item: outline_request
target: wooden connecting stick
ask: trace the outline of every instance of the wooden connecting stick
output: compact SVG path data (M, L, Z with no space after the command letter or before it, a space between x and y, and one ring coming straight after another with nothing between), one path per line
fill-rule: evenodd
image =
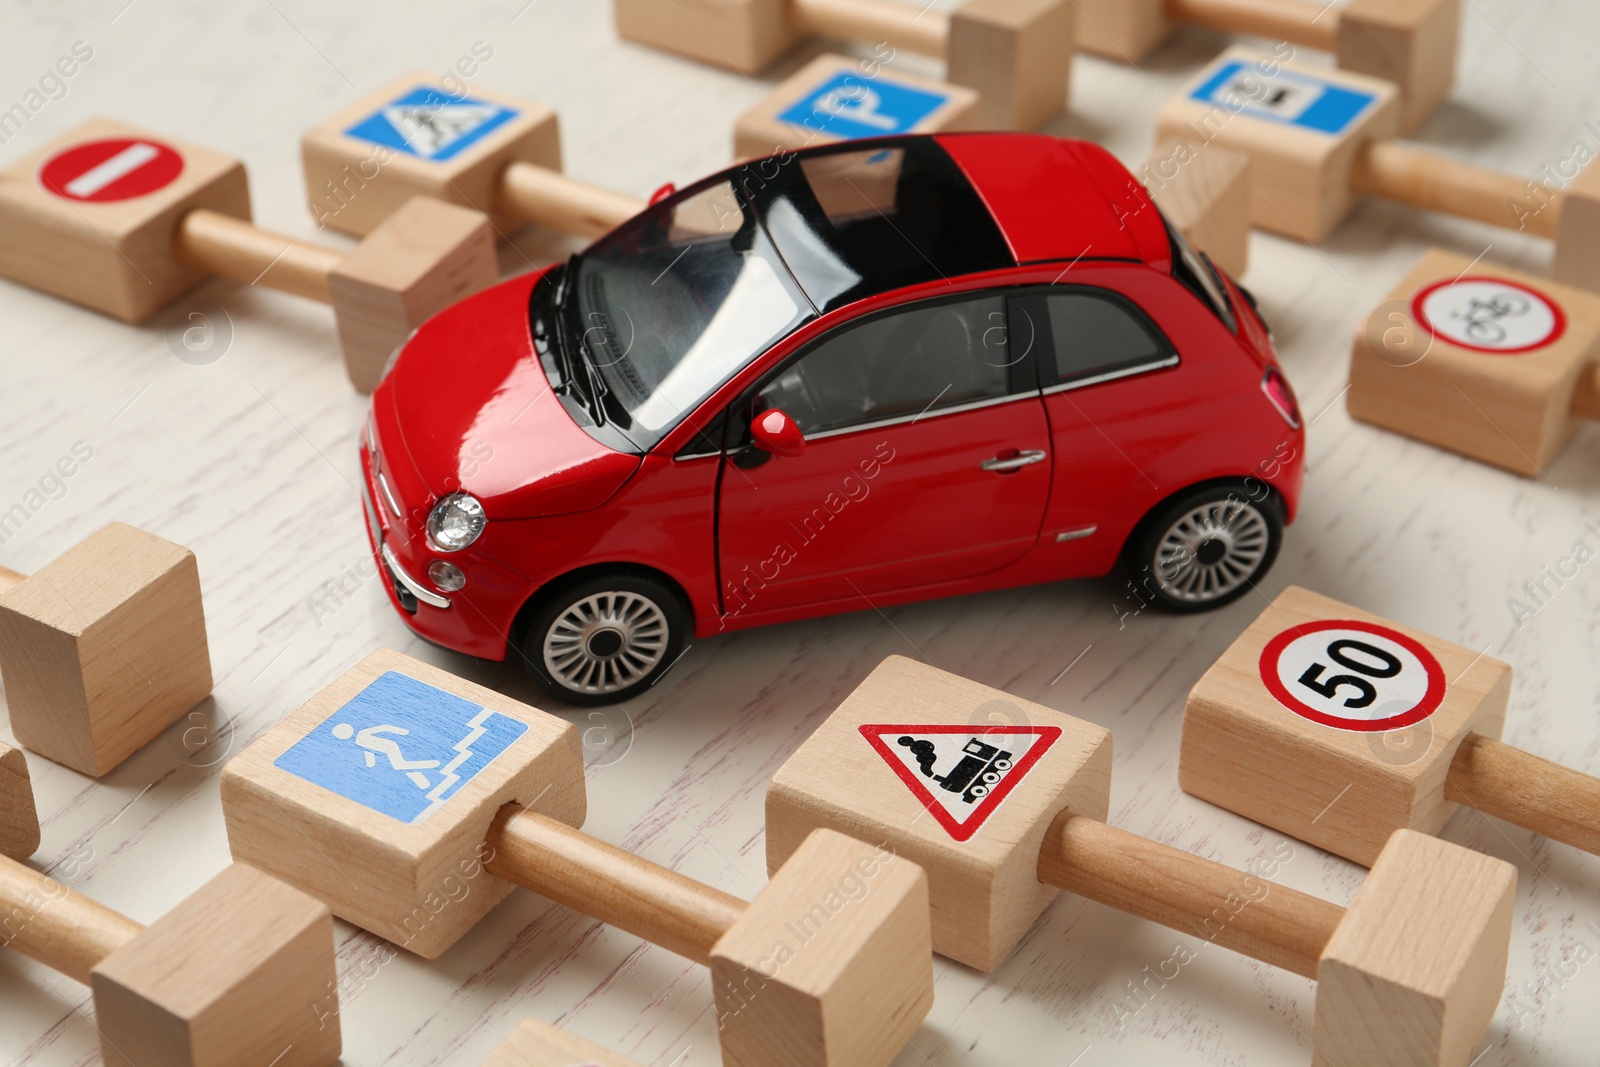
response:
M96 118L0 172L0 275L132 323L144 322L211 274L331 304L350 380L361 392L373 389L391 351L428 316L498 279L491 231L481 216L429 201L401 206L358 247L348 254L260 229L251 224L246 171L237 159L103 119Z
M1409 830L1394 833L1348 910L1273 883L1262 865L1240 872L1104 824L1110 796L1111 738L1105 729L904 658L890 657L859 686L773 777L767 800L769 866L778 867L811 834L825 827L878 842L928 871L935 950L986 971L998 966L1062 889L1215 944L1319 981L1312 1039L1321 1064L1334 1067L1465 1063L1493 1016L1504 985L1516 874L1509 865Z
M1402 828L1435 834L1461 804L1600 855L1600 781L1501 743L1512 672L1506 663L1297 587L1290 587L1242 634L1196 684L1187 701L1180 764L1180 784L1189 793L1362 864L1375 865L1391 834Z
M1032 129L1058 113L1067 106L1075 23L1074 4L1068 0L968 0L949 12L888 0L791 0L780 5L762 0L732 0L707 11L664 0L613 0L618 33L624 38L756 76L811 34L872 45L879 59L892 59L893 51L902 50L945 59L947 82L976 91L981 99L979 125L989 129Z
M522 1021L501 1045L483 1062L482 1067L641 1067L636 1062L622 1057L538 1019L530 1018Z
M1085 50L1123 63L1141 60L1166 40L1175 27L1184 24L1249 35L1334 54L1340 68L1397 84L1402 99L1401 130L1410 134L1423 124L1447 98L1454 83L1460 36L1462 0L1356 0L1342 7L1315 0L1077 0L1079 41Z
M889 1063L932 1006L932 974L926 878L917 866L832 831L811 836L751 904L602 843L573 828L585 817L582 752L576 728L564 721L391 651L380 649L225 765L221 786L234 859L259 866L326 901L336 914L429 959L443 952L518 885L711 967L724 1063L735 1065L881 1065Z
M9 569L0 575L0 665L13 734L25 748L87 775L102 777L210 694L212 678L197 564L193 553L181 546L123 524L112 523L27 578Z

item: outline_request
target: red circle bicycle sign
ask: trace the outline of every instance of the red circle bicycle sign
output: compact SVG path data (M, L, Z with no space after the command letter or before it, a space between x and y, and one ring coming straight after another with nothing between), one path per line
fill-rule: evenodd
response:
M1329 620L1301 624L1276 635L1262 651L1259 668L1263 683L1278 701L1295 714L1323 725L1352 732L1382 732L1411 725L1431 716L1441 704L1447 687L1442 665L1421 643L1390 628L1354 620Z
M145 138L111 138L72 145L47 159L38 172L39 182L45 189L62 198L81 202L102 203L132 199L159 191L177 179L184 168L182 156L168 145Z
M1549 346L1565 334L1568 319L1562 309L1552 298L1519 283L1483 275L1441 281L1417 293L1412 305L1412 318L1431 334L1463 348L1491 354L1514 355Z

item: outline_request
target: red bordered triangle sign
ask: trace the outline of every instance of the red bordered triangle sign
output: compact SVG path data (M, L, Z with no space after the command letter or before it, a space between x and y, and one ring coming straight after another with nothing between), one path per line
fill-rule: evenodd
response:
M955 841L964 842L970 839L1062 734L1059 727L884 724L860 725L860 733L902 780L915 797Z

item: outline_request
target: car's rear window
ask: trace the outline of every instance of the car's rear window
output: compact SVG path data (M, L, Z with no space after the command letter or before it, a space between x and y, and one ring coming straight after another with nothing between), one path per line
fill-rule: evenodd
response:
M822 312L859 299L912 285L1015 265L1007 244L988 209L954 161L930 138L880 140L865 148L849 144L757 161L741 169L748 195L784 261L814 305Z

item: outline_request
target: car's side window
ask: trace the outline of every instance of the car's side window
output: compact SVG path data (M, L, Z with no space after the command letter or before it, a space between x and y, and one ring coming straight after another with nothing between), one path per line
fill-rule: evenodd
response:
M1045 373L1045 386L1074 383L1165 365L1177 359L1168 341L1143 313L1121 298L1102 291L1073 289L1045 295L1046 315L1054 349L1054 374Z
M993 293L972 298L926 303L846 325L829 334L759 391L756 410L783 409L807 436L940 409L1008 395L1011 359L1005 297Z

